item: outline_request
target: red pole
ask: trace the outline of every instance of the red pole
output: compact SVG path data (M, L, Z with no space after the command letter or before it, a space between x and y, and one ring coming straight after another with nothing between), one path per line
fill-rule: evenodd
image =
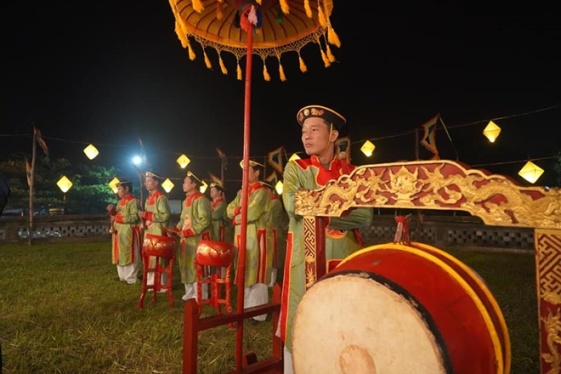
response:
M247 32L246 74L245 84L244 107L244 138L243 161L242 194L240 237L238 264L237 272L238 276L237 313L239 314L243 313L244 307L245 269L246 247L247 221L248 189L248 173L250 154L250 123L251 101L252 52L253 26L249 21L249 26ZM243 321L238 320L236 339L236 372L241 373L243 360Z

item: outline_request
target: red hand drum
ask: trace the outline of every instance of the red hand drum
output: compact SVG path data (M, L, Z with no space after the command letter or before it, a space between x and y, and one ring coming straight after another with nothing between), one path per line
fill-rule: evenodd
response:
M233 256L233 245L226 242L206 240L200 240L197 247L196 258L196 264L219 267L227 267L231 264Z
M366 248L348 257L306 292L296 311L293 334L293 362L295 373L373 373L396 374L405 373L428 374L452 373L457 374L502 374L510 372L510 342L506 324L497 303L481 278L468 267L444 251L419 243L405 245L389 243Z
M150 256L154 256L168 258L175 256L176 239L171 237L152 234L146 233L143 244L143 253Z

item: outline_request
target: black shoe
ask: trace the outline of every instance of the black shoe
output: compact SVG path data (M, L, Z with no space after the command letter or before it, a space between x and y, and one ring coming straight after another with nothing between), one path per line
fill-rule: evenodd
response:
M256 326L254 325L258 325L261 321L257 320L252 318L250 321L250 324Z

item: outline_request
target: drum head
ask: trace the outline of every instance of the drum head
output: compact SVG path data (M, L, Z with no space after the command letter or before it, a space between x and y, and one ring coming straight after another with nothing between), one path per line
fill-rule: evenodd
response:
M310 373L381 374L403 373L434 374L451 372L449 361L441 346L439 334L429 317L412 296L389 280L378 277L374 279L372 274L357 273L338 275L322 280L308 290L298 308L294 323L293 350L293 360L295 373Z

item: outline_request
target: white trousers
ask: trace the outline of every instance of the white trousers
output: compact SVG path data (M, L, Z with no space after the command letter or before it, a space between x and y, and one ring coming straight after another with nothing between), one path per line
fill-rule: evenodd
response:
M267 284L262 283L257 283L253 285L244 288L244 309L268 303L268 297L269 297ZM266 321L267 314L256 316L252 318L258 321Z
M283 373L284 374L293 374L292 357L292 356L289 350L285 347L284 346L283 353L284 354L283 361L284 366Z
M189 284L184 284L185 286L185 294L186 295L182 296L182 300L186 301L192 298L197 298L197 282ZM202 294L201 299L208 299L208 284L202 284Z
M154 272L148 272L147 275L147 285L151 286L154 285ZM162 273L161 276L161 281L160 285L167 285L168 281L168 273ZM161 290L158 292L166 292L166 290Z
M137 282L137 277L139 269L139 264L137 263L131 263L131 264L123 266L121 266L117 265L117 270L119 278L121 281L125 281L130 284L133 284Z

